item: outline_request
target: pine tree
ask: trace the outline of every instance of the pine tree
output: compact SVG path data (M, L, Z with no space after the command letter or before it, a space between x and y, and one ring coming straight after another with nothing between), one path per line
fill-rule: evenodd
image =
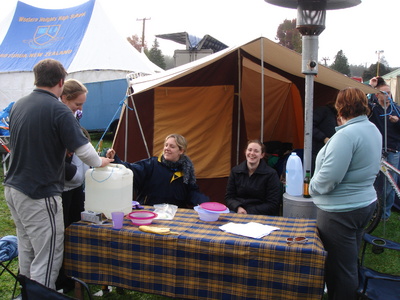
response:
M149 51L145 51L145 53L148 57L150 61L151 61L155 64L161 68L165 70L166 66L165 62L164 57L161 50L159 48L159 44L157 40L158 39L155 39L151 49Z
M333 64L330 67L330 68L339 72L345 75L350 76L351 76L350 72L350 68L347 57L344 55L343 50L340 50L335 57Z

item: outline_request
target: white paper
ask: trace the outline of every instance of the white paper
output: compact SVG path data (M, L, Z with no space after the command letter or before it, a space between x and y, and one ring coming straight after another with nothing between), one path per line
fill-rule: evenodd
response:
M265 236L270 234L271 232L275 230L279 230L280 228L268 225L260 224L262 223L250 222L246 224L236 223L231 222L226 224L219 227L222 230L226 232L243 236L259 239Z

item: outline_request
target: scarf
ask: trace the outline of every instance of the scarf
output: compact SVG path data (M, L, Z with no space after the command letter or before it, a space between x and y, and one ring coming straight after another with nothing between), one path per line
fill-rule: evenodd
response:
M192 185L196 183L196 179L193 164L189 157L184 154L182 154L179 160L175 162L170 161L166 160L162 154L161 159L162 164L163 164L169 168L174 171L182 171L183 173L183 182L186 184L190 184Z

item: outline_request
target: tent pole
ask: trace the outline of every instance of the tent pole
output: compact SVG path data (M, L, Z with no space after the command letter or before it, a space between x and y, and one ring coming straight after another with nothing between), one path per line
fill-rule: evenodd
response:
M129 105L129 98L132 97L131 88L132 87L128 87L127 92L128 97L130 97L125 100L126 101L125 106L125 134L124 141L125 139L124 146L124 161L127 161L128 147L128 127L129 122L128 119L129 113L128 109Z
M133 95L132 93L131 98L133 109L134 110L140 131L145 147L148 157L149 158L151 157L146 140L144 134L142 126L136 107L133 97Z
M241 50L239 47L238 52L238 114L237 118L238 122L237 131L237 135L236 154L236 165L240 164L239 163L240 143L240 138L241 118L241 78L242 78L241 74L242 70L241 61Z
M261 60L260 64L261 66L261 117L260 124L261 122L260 135L260 141L263 142L264 136L264 101L265 103L264 94L264 68L263 63L264 65L264 59L263 42L262 38L260 38L261 46L260 45L261 56L260 54Z

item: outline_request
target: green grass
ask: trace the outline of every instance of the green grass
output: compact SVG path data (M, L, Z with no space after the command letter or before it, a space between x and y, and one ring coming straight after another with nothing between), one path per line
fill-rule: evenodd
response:
M365 265L382 272L400 275L400 253L394 253L389 251L385 251L381 254L373 254L370 248L367 252ZM400 243L400 214L394 211L389 221L385 223L382 221L372 234L381 237L387 238ZM11 218L10 213L4 198L4 187L0 184L0 237L7 235L16 235L14 222ZM146 300L166 300L171 298L155 295L125 290L123 294L118 294L115 290L95 299L112 299L125 300L129 299ZM0 283L0 300L5 299L10 299L13 287L14 281L12 277L7 273L1 275ZM111 147L112 141L112 136L108 134L104 136L103 148L107 148ZM96 147L98 139L103 135L101 133L91 134L92 140L92 144ZM94 293L100 290L100 286L90 285L91 291ZM17 261L11 265L11 269L16 273L18 268ZM4 173L0 166L0 175ZM4 180L1 176L1 182Z

